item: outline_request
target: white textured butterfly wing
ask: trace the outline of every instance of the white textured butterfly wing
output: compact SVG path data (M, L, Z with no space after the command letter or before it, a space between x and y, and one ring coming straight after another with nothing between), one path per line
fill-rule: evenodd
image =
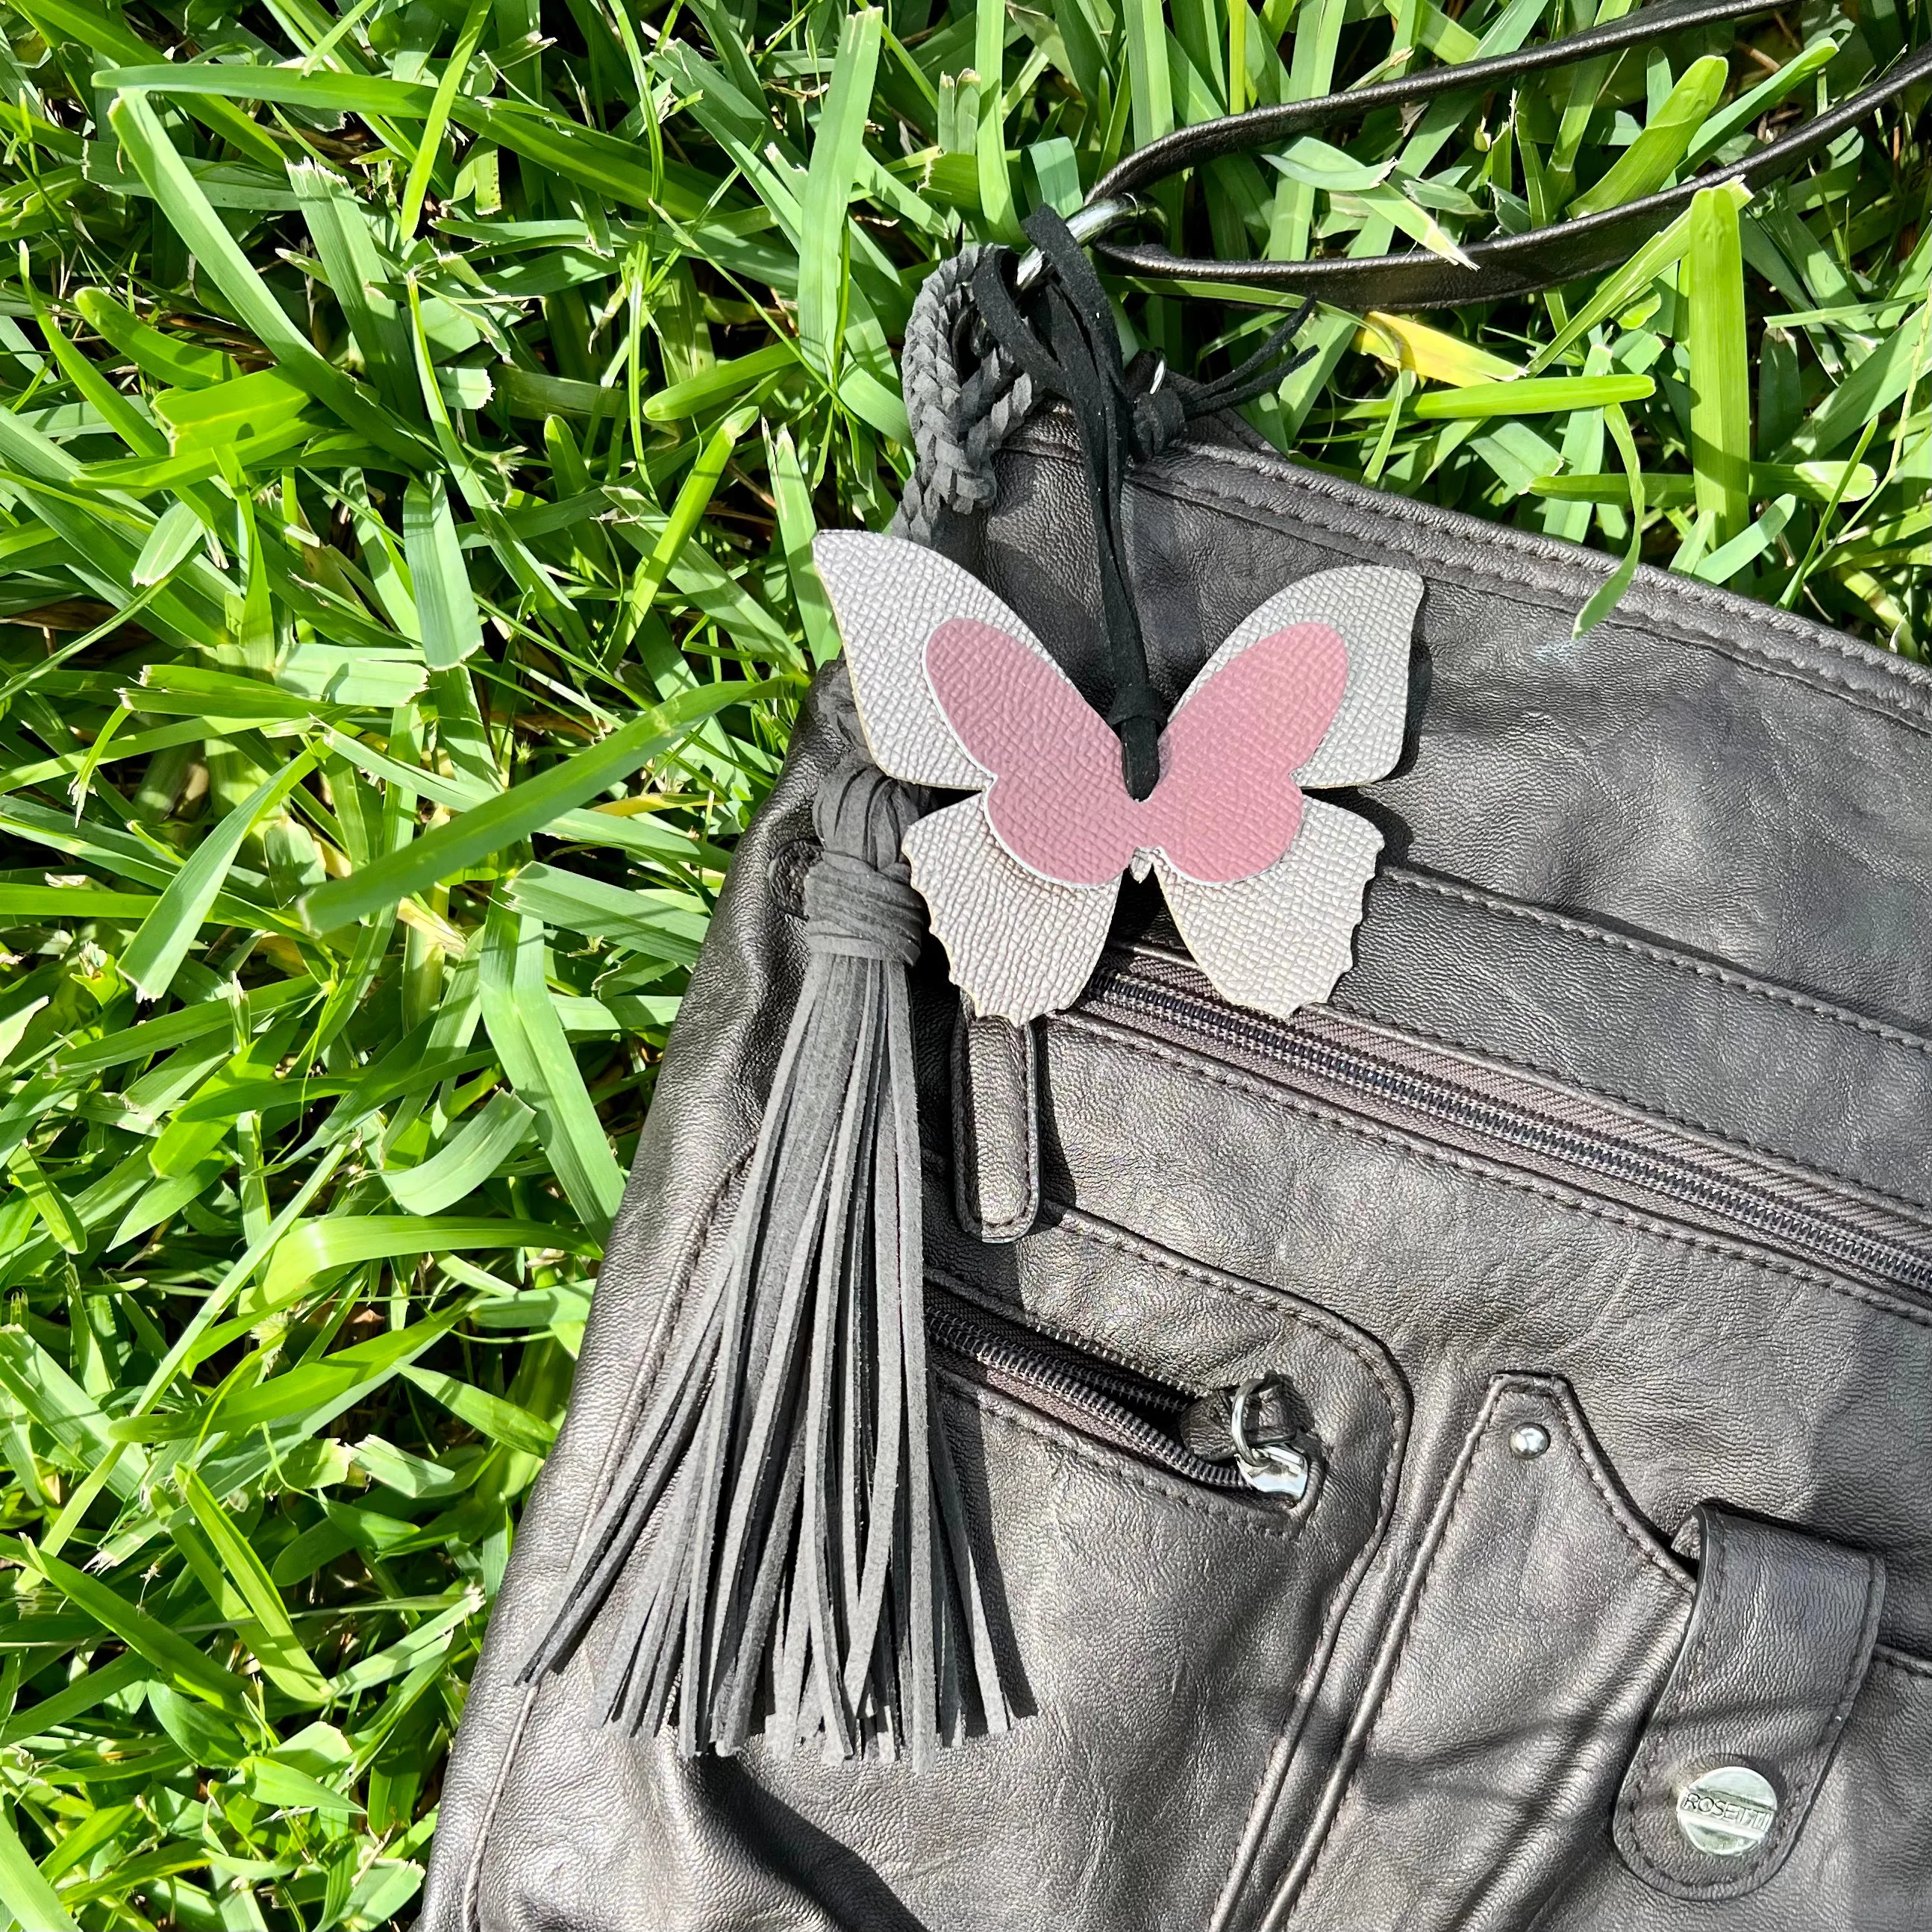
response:
M976 620L1004 632L1052 662L1025 624L969 572L925 546L871 532L824 532L814 541L814 560L838 621L860 719L872 757L882 770L903 782L950 790L983 789L989 776L970 756L940 708L926 668L926 650L935 630L950 620Z
M1162 860L1157 869L1171 912L1189 951L1217 992L1235 1004L1286 1018L1304 1006L1324 1000L1352 962L1353 938L1382 841L1379 830L1360 814L1310 797L1293 844L1276 863L1246 879L1229 884L1204 884L1185 878Z
M1353 565L1324 571L1299 580L1266 601L1235 629L1192 680L1177 712L1231 660L1268 635L1298 623L1325 624L1341 635L1348 656L1348 675L1341 705L1322 743L1295 775L1301 787L1316 789L1366 783L1387 774L1400 756L1406 718L1413 625L1424 586L1418 574L1387 566Z
M983 797L976 796L922 818L908 831L903 845L915 886L928 902L932 929L947 952L953 980L970 999L975 1012L1022 1024L1072 1004L1090 979L1106 942L1118 896L1118 879L1100 886L1066 884L1044 878L1018 862L998 841L989 822Z
M922 545L864 532L823 532L814 542L814 560L838 621L856 706L871 754L884 770L906 782L982 794L923 817L909 830L902 848L958 984L979 1013L1022 1022L1072 1004L1090 976L1105 941L1118 894L1118 880L1101 886L1066 884L1043 878L1015 859L993 832L983 794L992 776L969 754L938 702L926 660L934 632L950 622L980 622L1017 641L1064 678L1029 627L966 570Z

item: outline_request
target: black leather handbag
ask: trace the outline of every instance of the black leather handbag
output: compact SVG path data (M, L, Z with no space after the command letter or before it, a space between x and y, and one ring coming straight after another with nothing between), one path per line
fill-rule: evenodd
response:
M1572 636L1607 562L1569 545L1369 491L1282 460L1224 412L1239 383L1198 390L1112 368L1080 328L1080 274L1048 224L1040 262L994 250L934 275L905 349L920 461L898 526L1036 638L1122 742L1120 824L1145 827L1181 752L1152 736L1216 649L1287 587L1342 585L1332 628L1398 574L1400 758L1328 804L1379 858L1326 998L1279 994L1279 958L1240 982L1226 919L1142 830L1066 998L1018 999L1012 959L914 881L948 824L1000 830L987 782L888 775L919 762L861 659L861 602L838 602L854 658L819 679L772 797L744 838L681 1014L599 1282L568 1422L525 1517L442 1793L424 1932L1922 1932L1932 1918L1932 674L1777 610L1643 568L1608 619ZM1207 266L1112 238L1100 244L1132 272L1264 280L1387 307L1462 301L1586 273L1681 206L1688 191L1441 261ZM1360 110L1361 94L1191 130L1124 162L1102 200L1180 165ZM1579 57L1659 31L1656 10L1509 64ZM1834 116L1730 170L1760 180L1830 138ZM1051 792L1008 844L1066 837ZM1053 327L1025 334L1034 274L1060 290ZM1468 70L1390 85L1406 94L1494 80ZM1895 68L1860 109L1925 75L1924 52ZM939 628L980 650L991 620L967 611ZM1736 4L1664 12L1663 26L1740 16Z

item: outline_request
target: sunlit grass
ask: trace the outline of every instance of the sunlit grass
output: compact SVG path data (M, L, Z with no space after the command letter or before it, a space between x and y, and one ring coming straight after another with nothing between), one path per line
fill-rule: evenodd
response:
M407 1920L434 1822L440 1768L524 1496L561 1418L598 1251L730 845L774 773L797 694L836 645L808 559L818 524L884 524L909 461L893 352L922 274L962 239L1005 236L1042 200L1068 208L1124 148L1177 124L1424 63L1503 52L1567 24L1557 6L1174 0L854 13L708 0L639 15L587 0L270 2L263 9L12 0L0 49L0 232L20 260L0 306L0 1908L28 1927L366 1928ZM1911 98L1747 205L1712 194L1603 284L1462 316L1316 316L1315 357L1250 413L1300 461L1719 582L1918 654L1932 555L1932 226ZM1222 163L1174 204L1198 253L1291 255L1465 242L1646 191L1841 98L1927 28L1923 12L1881 4L1672 39L1446 115L1371 116L1343 142ZM1244 354L1271 314L1126 291L1132 328L1182 367Z

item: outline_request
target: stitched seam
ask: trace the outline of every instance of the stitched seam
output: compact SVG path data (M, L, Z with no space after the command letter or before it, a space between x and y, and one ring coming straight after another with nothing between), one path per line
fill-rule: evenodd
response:
M951 1055L952 1082L950 1109L954 1146L954 1205L966 1232L995 1244L1010 1240L1027 1232L1037 1220L1040 1197L1036 1083L1033 1040L1030 1029L1023 1033L1019 1049L1018 1082L1026 1125L1026 1176L1024 1197L1015 1214L989 1222L980 1214L982 1187L976 1111L972 1133L968 1134L964 1106L972 1061L968 1022L963 1006L954 1026Z
M1686 1898L1724 1898L1756 1890L1779 1870L1810 1810L1825 1770L1828 1750L1846 1720L1860 1688L1875 1635L1879 1608L1876 1566L1869 1557L1861 1560L1867 1578L1858 1636L1848 1655L1838 1692L1810 1742L1792 1754L1783 1804L1766 1840L1748 1856L1744 1869L1701 1881L1684 1879L1652 1857L1643 1838L1637 1806L1664 1750L1667 1730L1681 1718L1694 1690L1702 1690L1712 1664L1707 1631L1700 1630L1693 1666L1680 1687L1670 1688L1647 1725L1644 1752L1631 1772L1618 1810L1628 1820L1628 1842L1620 1846L1646 1874L1664 1881L1676 1894ZM1721 1592L1727 1586L1726 1568L1720 1559L1710 1585L1708 1624L1714 1624Z
M1298 1542L1305 1519L1299 1517L1280 1525L1255 1514L1270 1507L1258 1500L1245 1507L1221 1503L1181 1481L1138 1466L1126 1452L1112 1453L1026 1408L1024 1405L937 1366L934 1377L945 1384L954 1399L975 1408L1007 1430L1031 1436L1058 1456L1082 1462L1112 1480L1142 1489L1164 1504L1184 1509L1277 1542Z
M1869 1204L1922 1220L1932 1209L1932 1202L1874 1188L1862 1178L1807 1154L1799 1154L1740 1133L1733 1127L1660 1107L1652 1097L1598 1079L1592 1074L1586 1092L1626 1106L1654 1120L1708 1137L1741 1152L1797 1166L1807 1174L1852 1189ZM1418 1024L1408 1016L1398 1016L1364 1004L1332 1006L1331 1010L1390 1027L1434 1045L1468 1054L1506 1068L1576 1088L1580 1078L1574 1070L1529 1057L1499 1052L1494 1045Z
M1763 1847L1749 1859L1750 1871L1738 1875L1751 1882L1737 1889L1753 1888L1778 1870L1809 1811L1825 1770L1829 1748L1848 1716L1864 1677L1863 1665L1874 1640L1878 1606L1876 1567L1868 1556L1861 1560L1866 1580L1858 1635L1847 1656L1838 1693L1810 1743L1796 1755L1788 1792Z
M1918 1681L1932 1682L1932 1660L1918 1658L1888 1646L1875 1648L1871 1660L1871 1667L1886 1669Z
M964 1106L970 1057L966 1018L963 1005L955 1019L950 1054L952 1086L950 1109L954 1148L953 1189L955 1210L967 1233L983 1239L986 1230L979 1216L977 1202L972 1198L978 1191L979 1166L976 1132L969 1150Z
M1562 1188L1355 1118L1193 1055L1072 1012L1058 1016L1060 1024L1145 1057L1160 1060L1198 1080L1225 1087L1357 1138L1546 1202L1588 1216L1833 1294L1907 1324L1932 1330L1932 1310L1920 1310L1862 1289L1857 1285L1778 1258L1754 1253L1725 1241L1648 1217Z
M1353 1604L1360 1580L1379 1548L1388 1525L1390 1513L1385 1501L1376 1517L1372 1534L1366 1540L1348 1570L1330 1591L1316 1642L1296 1685L1289 1717L1271 1744L1245 1812L1234 1858L1216 1896L1213 1919L1222 1920L1252 1878L1262 1838L1273 1820L1288 1766L1285 1760L1277 1779L1276 1760L1305 1721L1308 1704L1330 1661L1340 1623ZM1392 1447L1389 1462L1398 1469L1402 1459Z
M1392 1370L1346 1324L1303 1298L1191 1262L1074 1210L1063 1215L1061 1224L1096 1245L1129 1253L1227 1298L1300 1319L1357 1359L1382 1398L1388 1432L1388 1447L1372 1528L1348 1573L1336 1580L1329 1594L1317 1640L1298 1684L1295 1703L1264 1762L1246 1810L1234 1858L1217 1895L1215 1912L1220 1914L1249 1874L1241 1871L1244 1849L1266 1826L1279 1790L1272 1794L1276 1754L1297 1723L1318 1669L1324 1668L1340 1620L1353 1602L1355 1587L1387 1529L1406 1456L1406 1404Z
M693 1280L707 1249L727 1196L755 1149L748 1143L726 1166L682 1247L660 1315L621 1414L620 1426L610 1432L597 1468L592 1503L580 1520L568 1560L574 1560L608 1487L612 1464L650 1384L660 1372ZM479 1932L478 1904L482 1867L497 1814L506 1791L514 1755L543 1684L526 1684L473 1844L460 1896L461 1920L475 1932Z
M1301 1916L1303 1905L1335 1842L1341 1816L1369 1760L1424 1610L1441 1576L1442 1554L1471 1492L1471 1481L1508 1396L1532 1394L1554 1411L1571 1453L1605 1508L1607 1517L1644 1564L1658 1570L1681 1592L1686 1580L1628 1520L1625 1507L1601 1476L1594 1453L1560 1383L1551 1378L1502 1376L1495 1382L1468 1439L1472 1444L1455 1480L1454 1492L1429 1550L1419 1587L1408 1604L1400 1636L1382 1646L1389 1661L1375 1674L1382 1681L1375 1715L1354 1750L1344 1790L1321 1830L1321 1843L1298 1888L1288 1924Z
M1234 1856L1217 1893L1212 1916L1219 1919L1252 1874L1244 1870L1243 1850L1264 1826L1278 1754L1303 1715L1310 1688L1328 1660L1337 1629L1386 1531L1402 1465L1407 1407L1394 1372L1368 1342L1338 1318L1302 1298L1180 1257L1066 1204L1054 1203L1057 1228L1094 1247L1130 1255L1138 1262L1231 1300L1240 1302L1304 1325L1356 1360L1383 1402L1389 1444L1371 1528L1353 1561L1327 1592L1322 1624L1296 1688L1290 1714L1268 1752L1246 1810ZM1092 1340L1028 1311L1044 1331L1089 1348L1096 1346ZM1147 1358L1110 1350L1126 1366L1148 1366Z
M1876 1641L1882 1600L1882 1568L1877 1559L1867 1555L1862 1560L1866 1579L1863 1609L1858 1638L1848 1658L1840 1693L1808 1754L1822 1758L1848 1719L1863 1684ZM1823 1774L1824 1766L1822 1760L1808 1772L1808 1783L1814 1790Z
M1027 1226L1030 1226L1039 1217L1042 1193L1040 1130L1039 1069L1039 1040L1032 1022L1027 1022L1020 1030L1022 1055L1022 1084L1027 1126L1027 1201L1025 1205Z
M1300 1917L1302 1907L1336 1840L1336 1827L1356 1786L1360 1766L1366 1761L1386 1711L1388 1693L1394 1687L1425 1605L1441 1574L1438 1559L1468 1497L1482 1436L1487 1432L1497 1396L1493 1391L1473 1432L1478 1444L1462 1464L1415 1593L1403 1613L1401 1630L1394 1637L1392 1649L1384 1645L1389 1659L1386 1672L1376 1671L1382 1680L1375 1714L1353 1754L1347 1780L1335 1805L1320 1827L1322 1839L1300 1886L1288 1923Z
M1371 1528L1352 1563L1329 1591L1320 1630L1300 1677L1289 1717L1270 1748L1246 1808L1236 1851L1216 1897L1213 1916L1220 1918L1251 1874L1244 1869L1244 1850L1266 1826L1278 1754L1301 1718L1310 1688L1328 1660L1341 1620L1353 1603L1356 1587L1386 1532L1401 1473L1406 1435L1406 1402L1394 1371L1373 1348L1340 1318L1301 1298L1184 1258L1076 1208L1058 1203L1058 1226L1089 1245L1123 1253L1192 1285L1304 1324L1356 1360L1383 1402L1389 1443Z
M1805 1174L1838 1184L1858 1194L1862 1203L1922 1221L1932 1211L1932 1202L1876 1188L1861 1176L1833 1166L1814 1156L1760 1142L1734 1128L1660 1107L1653 1097L1578 1073L1572 1068L1499 1049L1494 1043L1423 1024L1409 1016L1364 1000L1334 999L1327 1006L1308 1010L1386 1027L1419 1040L1629 1108L1650 1119L1709 1138L1731 1149L1800 1168ZM1198 972L1190 956L1166 945L1144 944L1137 950L1157 958L1176 961ZM1864 1030L1886 1030L1848 1013L1820 1005L1817 1016ZM1901 1033L1895 1042L1932 1058L1932 1042ZM1433 885L1386 872L1382 877L1391 884L1415 884L1418 890L1434 891ZM1756 991L1768 999L1785 997L1740 980L1740 990ZM1481 895L1450 892L1444 896L1466 896L1471 904L1487 908ZM1672 964L1672 955L1658 953L1660 963ZM1533 909L1511 915L1535 919ZM1577 928L1580 934L1590 937L1588 928ZM1512 912L1505 904L1494 909Z
M1604 1473L1594 1446L1559 1387L1542 1387L1542 1378L1516 1380L1514 1388L1538 1394L1555 1406L1565 1436L1592 1489L1595 1490L1610 1520L1630 1545L1642 1562L1654 1570L1681 1594L1691 1588L1683 1573L1660 1551Z
M1736 970L1574 920L1550 909L1513 902L1450 882L1392 869L1382 875L1386 884L1461 903L1489 915L1505 917L1560 932L1612 952L1620 952L1873 1037L1932 1058L1932 1039L1870 1019L1829 1002L1767 983Z
M1312 1328L1353 1357L1377 1386L1388 1418L1392 1445L1401 1434L1397 1419L1402 1394L1392 1372L1375 1351L1337 1317L1286 1290L1273 1289L1166 1251L1127 1231L1102 1221L1077 1208L1066 1207L1059 1224L1091 1245L1131 1255L1196 1286L1208 1288L1225 1297L1288 1316ZM1390 1498L1396 1478L1394 1468L1385 1471L1380 1499L1384 1504Z
M1724 1559L1722 1530L1718 1533L1718 1548L1714 1552L1707 1524L1700 1583L1702 1600L1694 1604L1694 1628L1687 1633L1686 1647L1646 1723L1642 1744L1621 1792L1616 1811L1624 1829L1620 1847L1645 1875L1676 1887L1686 1883L1654 1858L1646 1840L1640 1806L1647 1799L1654 1775L1673 1726L1679 1721L1694 1691L1702 1689L1712 1665L1708 1632L1718 1625L1718 1612L1730 1580L1729 1568ZM1704 1891L1713 1883L1690 1882L1688 1888ZM1714 1882L1723 1886L1730 1882L1728 1877Z
M1922 735L1932 729L1932 701L1921 698L1892 667L1868 660L1863 649L1825 630L1804 633L1810 645L1841 658L1848 670L1840 673L1753 639L1658 615L1640 607L1650 602L1653 586L1643 585L1632 618L1677 643L1711 647L1761 673L1795 678L1831 696L1880 706L1880 713ZM1483 526L1483 547L1514 556L1515 574L1489 569L1468 558L1474 545L1465 538L1462 554L1454 556L1423 518L1396 508L1397 498L1380 502L1350 501L1345 514L1394 526L1406 553L1445 566L1443 574L1491 586L1514 602L1522 603L1524 585L1570 602L1598 586L1580 563L1564 566L1521 532L1503 525ZM1342 505L1300 472L1273 461L1210 446L1190 444L1185 453L1192 464L1268 478L1302 494L1294 508L1267 508L1190 476L1187 488L1144 477L1139 487L1177 502L1204 497L1246 522L1274 529L1299 524L1324 536L1360 543L1364 533L1348 529L1335 513ZM1724 603L1709 591L1673 581L1670 588L1679 604L1721 610ZM1066 452L1030 437L1028 453L1070 469ZM1868 686L1849 674L1853 664L1891 687ZM1766 610L1757 620L1768 634L1781 628L1776 614Z

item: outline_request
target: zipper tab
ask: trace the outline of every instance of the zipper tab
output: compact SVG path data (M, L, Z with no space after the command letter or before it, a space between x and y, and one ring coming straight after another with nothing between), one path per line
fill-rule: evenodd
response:
M1232 1462L1242 1482L1258 1492L1300 1501L1306 1496L1313 1479L1313 1460L1302 1445L1306 1439L1295 1412L1290 1386L1278 1378L1260 1377L1200 1398L1190 1405L1178 1420L1175 1432L1191 1450L1206 1460L1224 1465Z
M1236 1465L1244 1480L1252 1488L1265 1493L1283 1496L1298 1502L1306 1495L1312 1478L1312 1466L1307 1455L1287 1441L1256 1440L1250 1429L1251 1414L1262 1406L1258 1398L1279 1390L1280 1384L1252 1380L1244 1382L1234 1392L1229 1406L1228 1430L1235 1448Z
M1096 1440L1178 1477L1212 1489L1240 1489L1298 1503L1309 1494L1316 1473L1291 1388L1280 1378L1261 1378L1198 1397L1022 1327L944 1291L928 1293L926 1325L937 1357L946 1368L1014 1398Z

